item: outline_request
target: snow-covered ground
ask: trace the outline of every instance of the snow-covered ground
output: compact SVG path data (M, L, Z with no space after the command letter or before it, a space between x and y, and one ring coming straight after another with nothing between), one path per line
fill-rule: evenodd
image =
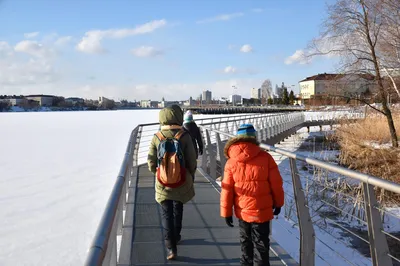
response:
M46 112L0 113L0 262L0 266L29 265L82 265L119 170L131 130L139 123L157 122L158 118L158 110L134 110L136 111Z

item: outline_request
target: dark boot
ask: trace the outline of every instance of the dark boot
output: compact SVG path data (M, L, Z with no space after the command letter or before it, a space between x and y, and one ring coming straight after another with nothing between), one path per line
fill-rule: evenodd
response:
M254 248L252 240L252 224L246 222L242 220L239 220L240 235L240 239L242 255L240 260L240 264L243 266L253 266L253 257L254 255L253 250Z
M177 257L177 252L176 248L175 250L167 248L167 260L175 260Z
M270 266L269 259L269 252L270 242L269 237L270 229L269 222L270 221L263 223L253 223L252 226L252 235L253 241L255 244L256 251L254 257L254 265L257 266Z

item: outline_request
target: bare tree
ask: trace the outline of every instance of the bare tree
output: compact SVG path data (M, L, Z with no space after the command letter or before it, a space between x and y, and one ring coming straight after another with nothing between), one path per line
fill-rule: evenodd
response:
M382 110L375 109L385 115L389 128L393 147L398 147L398 141L391 111L387 101L389 93L389 89L385 86L382 74L382 66L385 62L380 40L383 36L388 25L383 12L389 12L390 8L385 11L384 0L338 0L335 4L328 6L328 16L323 25L323 31L318 38L314 39L310 46L311 52L309 56L325 55L327 56L336 55L340 57L339 69L341 73L359 75L368 74L373 76L376 86L377 93L382 102Z
M272 84L270 80L268 79L266 79L261 86L261 100L262 104L266 104L267 103L267 99L272 98Z
M390 80L392 85L395 92L400 99L400 93L399 89L397 85L399 81L396 78L396 73L398 76L400 68L400 1L396 0L380 0L382 7L382 19L386 25L382 30L382 35L378 43L379 45L379 49L381 52L381 67L386 75Z

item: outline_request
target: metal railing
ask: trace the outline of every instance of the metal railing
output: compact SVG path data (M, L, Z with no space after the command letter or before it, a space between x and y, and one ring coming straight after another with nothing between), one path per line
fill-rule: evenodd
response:
M131 133L120 170L96 232L86 258L85 265L117 265L117 263L124 263L129 260L132 231L133 220L135 204L134 203L135 196L136 180L138 173L138 167L142 164L146 162L148 149L152 137L159 128L159 123L139 124ZM235 124L239 121L256 121L253 119L260 118L280 116L280 114L244 114L240 115L222 116L199 119L195 121L199 124L227 123L230 124Z
M152 138L159 128L159 123L139 124L131 133L121 168L99 224L94 238L87 255L85 265L128 265L130 262L130 257L134 219L135 203L136 182L138 175L138 167L146 163L148 150ZM218 173L222 173L224 163L223 148L222 143L232 136L229 132L235 132L240 124L245 123L252 123L258 131L258 138L263 139L270 138L297 126L301 126L302 123L306 121L304 113L295 112L297 113L254 114L249 114L225 116L219 116L201 119L197 119L196 123L205 130L203 136L204 137L205 151L203 155L201 168L215 179ZM348 114L347 117L353 117L355 114ZM217 171L217 164L219 164L219 168ZM215 147L217 152L214 152Z

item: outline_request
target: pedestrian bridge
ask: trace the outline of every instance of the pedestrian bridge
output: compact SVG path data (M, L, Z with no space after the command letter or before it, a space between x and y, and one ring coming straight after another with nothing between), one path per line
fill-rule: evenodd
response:
M159 128L159 123L144 124L139 125L132 131L121 168L99 224L93 242L89 248L85 265L240 265L239 260L241 255L238 222L234 220L235 227L231 228L227 227L219 212L219 196L220 188L218 178L223 178L223 170L225 163L223 152L224 145L242 123L252 123L257 130L257 138L262 142L261 147L267 150L277 159L283 160L279 166L284 181L285 205L278 219L271 222L270 265L400 265L400 235L385 226L388 221L392 225L400 225L400 213L395 213L381 204L382 193L387 192L400 194L400 185L329 163L278 148L273 145L284 141L298 130L305 127L328 125L332 126L340 121L350 122L364 117L362 112L295 112L271 114L252 114L215 117L195 120L201 128L205 146L203 155L199 159L195 182L196 197L189 203L184 205L182 239L178 247L178 261L167 261L163 242L160 209L154 198L154 176L148 171L146 161L149 144L154 134Z

